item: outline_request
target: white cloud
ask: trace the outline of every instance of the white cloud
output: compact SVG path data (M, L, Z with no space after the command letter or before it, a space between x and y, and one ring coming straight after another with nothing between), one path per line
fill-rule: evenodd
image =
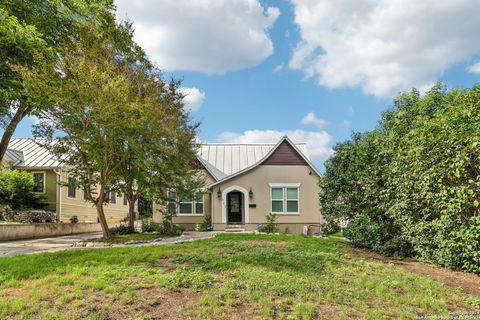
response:
M183 100L185 104L184 109L189 112L194 112L198 110L203 103L206 97L206 94L195 87L187 88L189 87L182 87L181 90L184 96Z
M324 127L328 122L325 120L317 117L314 112L309 112L308 114L301 119L301 124L310 124L320 128Z
M276 66L273 70L274 73L277 73L283 70L284 68L284 64L280 64Z
M354 110L353 106L349 105L351 106L348 106L347 112L348 110L348 115L350 115L350 116L354 114Z
M135 33L135 40L140 44L159 67L168 70L187 70L203 72L209 74L222 74L228 71L254 66L258 64L273 53L273 45L268 32L280 14L279 8L273 7L264 8L257 0L231 0L227 1L209 0L196 1L182 0L139 0L135 1L127 0L115 0L118 10L116 19L123 20L127 18L134 21Z
M291 0L294 5L295 21L300 30L301 40L297 45L289 64L291 68L303 71L306 77L315 77L319 84L332 88L347 87L360 87L367 93L377 96L390 96L402 90L407 90L414 86L421 88L437 80L448 67L455 63L464 61L476 53L480 52L480 20L478 16L479 0L462 0L458 1L444 0L360 0L356 1L340 0Z
M343 120L344 121L340 122L340 126L344 128L349 128L351 125L351 121L349 120L345 120L347 119Z
M472 65L468 68L468 71L472 73L480 74L480 62L478 62Z
M277 143L285 134L295 143L305 143L311 160L315 162L322 162L332 155L333 151L330 146L332 139L331 135L324 131L319 131L289 130L285 131L269 130L248 130L242 133L228 132L224 132L219 135L217 139L219 142L234 143Z

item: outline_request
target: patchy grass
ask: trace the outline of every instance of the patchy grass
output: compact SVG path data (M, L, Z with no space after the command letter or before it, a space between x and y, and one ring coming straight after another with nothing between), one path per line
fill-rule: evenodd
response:
M105 238L93 239L90 241L95 242L102 242L116 244L121 244L126 243L130 241L149 241L157 239L163 236L157 233L130 233L132 234L116 235L112 235L112 237L107 239Z
M263 235L222 234L215 238L183 244L161 246L72 251L24 256L0 259L0 318L35 319L150 319L157 318L180 319L242 319L246 318L269 319L389 319L393 318L410 319L420 316L445 316L453 312L472 311L480 307L480 298L463 293L457 288L448 287L439 282L411 273L393 265L373 260L367 257L354 258L346 242L337 237L322 239L283 235L277 236Z

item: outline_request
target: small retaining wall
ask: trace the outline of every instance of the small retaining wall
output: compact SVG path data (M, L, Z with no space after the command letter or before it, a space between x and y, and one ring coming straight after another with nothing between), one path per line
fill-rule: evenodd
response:
M13 240L37 238L41 238L75 234L102 231L100 223L78 223L74 224L70 223L34 223L32 224L12 224L10 225L0 224L0 241Z

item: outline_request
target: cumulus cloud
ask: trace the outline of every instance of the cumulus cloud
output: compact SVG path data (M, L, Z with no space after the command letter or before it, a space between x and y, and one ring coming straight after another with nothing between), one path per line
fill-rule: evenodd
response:
M328 122L324 119L318 118L315 114L314 112L309 112L308 114L301 119L301 124L310 124L320 128L324 127Z
M323 162L333 154L333 151L330 146L332 139L331 135L324 131L315 132L317 131L291 130L283 131L271 130L248 130L242 133L230 132L223 132L217 137L218 142L231 143L277 143L285 134L295 143L306 143L309 159L315 162Z
M140 1L122 0L116 0L117 9L117 19L122 20L128 19L134 21L135 33L135 39L158 65L165 70L184 70L197 71L209 74L222 74L228 71L254 66L258 64L273 53L273 45L268 33L269 29L273 26L280 13L279 9L275 7L263 7L258 0L231 0L227 1L209 0L198 1L180 0L144 0Z
M189 112L194 112L198 110L203 103L206 97L206 94L195 87L184 87L180 89L184 96L183 100L185 105L184 106L185 110Z
M303 71L306 77L314 77L320 85L332 88L347 87L361 87L366 93L382 97L390 96L400 91L409 89L413 86L420 88L426 87L440 76L452 64L466 60L474 54L480 52L480 21L477 10L480 6L479 0L452 1L448 0L360 0L356 1L342 0L291 0L294 5L295 21L299 28L301 39L295 49L289 64L290 68Z
M468 69L469 72L473 73L480 74L480 62L476 62L478 63L471 65Z

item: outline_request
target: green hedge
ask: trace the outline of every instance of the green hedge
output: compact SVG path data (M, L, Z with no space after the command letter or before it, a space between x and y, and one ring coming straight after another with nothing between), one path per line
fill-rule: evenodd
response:
M45 203L43 198L33 192L35 184L31 173L18 170L0 170L0 205L9 207L14 210L21 209L38 209L44 207Z
M353 134L351 139L335 146L335 153L326 163L326 172L322 180L320 198L324 215L329 219L347 218L350 223L344 234L356 245L373 249L389 255L412 256L446 266L459 267L471 272L480 272L480 84L466 90L456 89L449 91L441 84L437 84L423 97L415 90L400 95L394 101L394 106L383 114L379 126L371 132Z

